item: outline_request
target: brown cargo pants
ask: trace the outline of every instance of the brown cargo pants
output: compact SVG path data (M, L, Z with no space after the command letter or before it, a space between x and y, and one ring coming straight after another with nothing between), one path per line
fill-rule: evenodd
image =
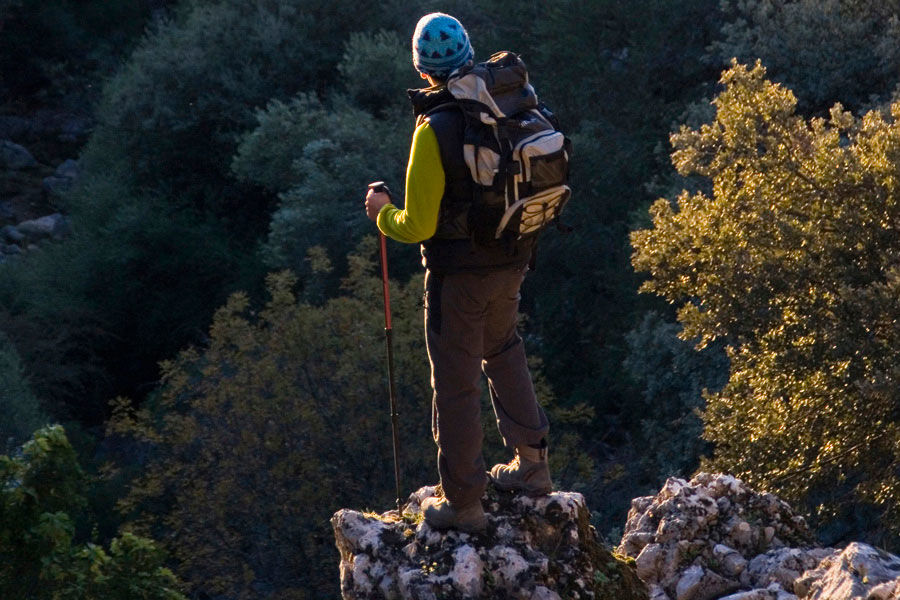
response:
M453 504L464 506L480 499L487 484L486 468L482 454L483 431L481 425L481 372L485 373L499 431L507 448L539 443L549 429L547 417L537 402L522 340L516 331L520 289L526 269L477 274L469 272L442 274L426 271L425 286L425 324L427 348L432 371L433 402L432 411L432 432L438 448L438 465L441 483L446 496Z

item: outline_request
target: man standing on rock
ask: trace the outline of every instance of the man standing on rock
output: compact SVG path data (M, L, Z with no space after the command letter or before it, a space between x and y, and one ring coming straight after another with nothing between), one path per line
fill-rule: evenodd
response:
M547 417L537 402L522 340L517 332L518 295L533 252L533 241L519 242L513 249L506 244L484 245L474 242L468 228L468 209L473 201L474 184L463 156L464 117L445 84L452 72L473 62L474 52L467 33L457 18L435 12L419 19L412 41L413 64L430 87L410 93L417 121L408 162L404 210L393 206L388 195L370 190L365 200L366 212L384 234L403 243L421 243L425 269L425 331L433 385L432 430L438 449L438 465L443 496L427 499L423 505L425 521L439 529L454 528L465 531L479 531L487 525L481 501L488 479L482 454L481 402L481 371L486 374L498 426L506 446L515 450L515 458L508 464L496 464L488 474L497 487L537 495L550 493L551 482L547 459Z

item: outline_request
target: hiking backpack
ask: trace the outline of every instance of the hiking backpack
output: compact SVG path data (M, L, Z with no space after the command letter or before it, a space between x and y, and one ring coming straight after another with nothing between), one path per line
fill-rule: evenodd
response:
M557 219L572 194L568 184L569 164L572 148L570 140L560 131L556 118L539 100L529 81L525 65L518 55L505 51L494 54L488 61L459 69L447 80L447 87L465 116L464 157L475 185L475 197L469 212L469 226L475 240L485 244L502 239L519 240L536 236L550 223Z

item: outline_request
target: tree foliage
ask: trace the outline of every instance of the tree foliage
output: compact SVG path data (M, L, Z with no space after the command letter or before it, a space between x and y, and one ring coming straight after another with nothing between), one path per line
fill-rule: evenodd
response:
M310 94L302 94L287 102L275 100L257 114L258 125L241 138L232 166L238 178L257 184L278 195L280 202L271 219L264 254L268 267L276 269L290 268L302 276L309 273L306 258L308 248L321 246L342 260L348 246L354 245L372 227L360 207L367 183L382 179L390 184L398 204L402 202L405 162L414 125L405 89L422 82L414 74L404 42L394 32L354 33L345 44L344 55L337 69L342 75L342 86L323 101ZM415 253L409 248L401 253L400 274L409 275ZM347 273L341 262L331 278L330 292L335 294L338 280ZM379 73L377 86L372 86L373 72Z
M376 248L372 237L350 258L351 272L344 284L344 294L317 307L297 300L292 291L297 281L286 272L269 277L270 300L257 315L250 314L247 296L236 293L214 318L208 349L187 351L165 366L165 383L157 412L143 409L136 413L122 403L112 424L113 431L137 436L152 448L148 473L135 486L125 507L145 511L138 523L150 531L165 532L184 578L196 589L239 598L332 598L337 591L329 518L341 506L390 506L394 493L391 428L387 403L380 279L370 258ZM393 337L397 390L401 414L401 457L405 492L434 478L435 469L429 417L431 392L421 328L421 275L404 284L392 283ZM573 481L588 476L591 466L567 431L560 431L556 464ZM539 391L552 412L553 398L539 380ZM579 415L565 413L558 418L578 422Z
M62 103L70 109L81 109L79 103L96 98L91 89L93 78L111 76L122 56L140 35L149 12L142 1L132 0L113 3L96 0L77 2L70 0L49 0L38 2L26 0L1 0L0 6L0 87L5 101L12 100L25 103Z
M716 392L724 386L728 376L728 362L720 343L697 353L691 342L678 339L679 325L665 321L659 313L648 312L639 325L627 334L628 353L623 365L642 391L634 403L635 412L642 415L639 433L640 460L648 478L656 484L671 476L688 477L696 470L701 458L710 449L701 436L703 425L699 412L705 407L703 400L705 391Z
M46 422L46 418L24 372L21 360L15 347L4 334L0 333L0 412L4 417L0 424L0 449L8 450L25 442L33 432Z
M401 38L396 31L381 30L374 32L352 32L344 46L344 54L337 68L341 78L341 83L355 105L374 115L409 121L410 108L404 89L421 87L423 82L414 69L410 69L411 59L407 40Z
M652 3L635 10L633 4L620 0L597 2L570 0L550 4L535 22L532 45L522 44L532 80L541 97L557 112L574 143L572 170L573 199L561 220L575 229L569 236L548 232L540 242L536 272L530 276L524 296L535 337L540 341L548 375L561 396L593 403L602 417L597 425L617 437L628 428L628 412L623 410L635 392L619 374L626 347L624 336L647 306L635 293L638 281L629 266L628 230L632 227L633 213L654 199L647 189L649 174L661 171L656 148L687 100L697 98L702 82L715 74L700 60L713 30L716 0L688 3L669 1ZM578 15L578 27L573 24L572 15Z
M378 22L376 9L359 3L294 0L287 2L228 0L207 1L186 1L174 18L151 30L116 77L107 84L98 112L104 129L116 134L97 138L107 144L97 149L101 156L117 152L129 157L137 184L158 190L176 202L207 208L243 228L267 216L266 198L249 190L233 189L229 168L237 137L253 124L254 111L274 99L286 99L299 91L321 94L335 80L343 39L341 32L362 28L367 21Z
M331 255L343 257L347 247L356 243L372 227L361 207L367 184L378 179L391 182L399 202L402 197L404 165L414 123L408 117L402 125L393 120L382 120L338 97L326 104L310 96L301 96L288 103L274 101L258 115L259 125L243 139L234 161L234 169L240 175L279 193L280 203L272 217L264 250L267 263L272 269L290 268L303 275L307 274L306 253L312 246L324 246ZM347 272L342 264L335 274L338 279ZM411 261L406 261L404 272L408 273Z
M708 396L704 437L716 445L709 467L731 470L748 481L812 505L821 504L819 515L828 520L855 502L874 504L882 527L894 535L900 532L898 462L898 355L897 301L900 236L896 187L900 157L900 104L856 118L836 104L827 118L806 119L796 114L796 99L788 89L766 80L763 66L749 68L736 64L721 77L725 90L715 99L716 121L697 130L685 128L673 136L673 161L681 174L695 174L710 180L712 194L683 192L674 204L664 199L652 205L653 228L633 233L635 268L651 275L642 289L682 304L679 313L684 339L699 338L701 347L719 338L728 344L732 373L723 391Z
M802 109L825 113L835 101L855 110L872 102L872 97L886 98L897 83L896 66L900 60L900 3L895 0L723 0L722 6L727 22L722 28L722 38L713 44L712 53L723 66L734 57L745 63L760 59L772 77L794 91Z
M45 245L41 252L0 269L0 326L12 339L30 375L34 392L54 417L98 425L107 416L109 396L151 387L158 379L157 359L174 354L188 342L199 340L212 312L227 296L227 286L235 279L239 255L230 247L227 236L214 220L181 214L164 200L123 193L115 173L117 164L110 163L106 174L86 175L73 201L71 237L62 242Z
M54 425L37 431L32 440L24 445L19 456L0 456L0 594L9 600L183 600L174 575L162 565L164 556L151 540L127 534L112 540L108 549L94 543L76 542L75 518L87 503L84 496L88 483L62 428Z
M358 257L350 285L355 293L317 308L297 302L292 292L295 278L285 273L269 278L271 298L256 320L248 314L248 298L242 294L234 295L217 313L210 332L210 345L205 351L187 351L163 368L165 384L161 401L163 420L155 422L148 413L136 423L157 456L148 474L135 489L131 502L162 502L167 508L157 516L169 534L173 552L188 583L214 594L226 593L234 597L325 598L334 594L333 551L327 518L344 504L389 506L393 488L389 416L384 400L383 332L377 305L378 281ZM428 375L423 366L420 328L415 325L420 277L401 288L395 287L395 350L399 396L403 404L404 468L419 481L425 479L433 454L428 447ZM122 431L130 416L122 412L114 426Z
M392 126L365 127L373 118L356 108L318 124L311 133L301 131L286 169L316 139L290 188L268 187L275 164L257 173L262 160L251 163L251 173L237 178L230 168L241 136L255 129L255 112L270 103L287 102L300 90L313 102L337 86L338 68L347 37L345 28L377 27L379 14L374 8L347 2L222 2L184 2L171 18L152 26L116 76L105 82L103 96L96 109L98 124L80 158L82 173L78 186L60 203L72 220L73 237L30 257L27 265L4 265L0 295L0 327L13 338L39 398L44 399L53 414L95 424L103 418L110 395L146 396L158 379L157 362L203 337L213 310L238 286L260 296L266 269L256 252L270 226L277 192L290 193L292 198L276 218L267 254L279 256L276 267L294 267L304 276L306 250L315 243L345 244L335 256L344 257L347 247L344 235L357 240L363 230L363 212L346 209L372 179L387 177L381 164L347 178L357 165L341 157L348 146L363 144L355 159L378 160L379 140L400 140ZM351 76L370 63L359 59L346 72ZM362 34L347 43L355 49L370 39ZM360 130L354 131L352 120L360 117Z

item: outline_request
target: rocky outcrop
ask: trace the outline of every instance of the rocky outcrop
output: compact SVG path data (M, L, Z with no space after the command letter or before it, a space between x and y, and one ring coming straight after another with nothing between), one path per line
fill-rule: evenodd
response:
M73 188L80 174L78 162L73 159L64 160L54 169L37 161L28 149L10 141L0 139L0 263L26 255L29 251L37 249L47 240L60 240L69 233L68 219L59 212L53 212L57 198L64 195Z
M858 543L851 543L844 550L835 552L826 557L815 569L808 571L795 581L794 590L797 595L807 600L838 600L862 598L866 600L900 600L900 558L867 545Z
M490 529L482 535L436 532L421 521L419 505L435 488L426 486L411 496L402 519L393 511L378 515L341 510L331 519L341 555L340 576L344 599L402 598L407 599L483 598L628 600L648 597L652 600L900 600L900 558L865 544L853 543L842 549L815 547L805 519L772 494L754 491L741 481L728 475L701 473L689 481L671 477L657 495L634 499L617 555L601 548L588 521L588 512L581 494L559 492L536 499L490 492L484 501L489 511Z
M700 474L689 482L671 477L657 495L633 499L619 553L635 558L639 576L650 585L652 597L657 600L712 600L744 588L758 586L785 563L774 556L772 562L758 560L750 566L758 556L791 545L810 545L811 538L804 519L794 514L788 505L771 494L757 494L736 478L725 475ZM814 558L808 567L814 566L819 562ZM759 569L771 566L769 571Z
M0 228L0 264L8 260L39 248L39 244L48 240L59 240L65 237L70 231L68 219L60 213L55 213L50 215L24 221L15 226L7 225Z
M900 558L861 544L852 544L843 550L815 547L804 517L795 514L787 504L771 494L755 492L735 477L702 473L687 481L671 477L657 495L634 499L618 552L635 559L638 576L647 583L652 600L900 600Z
M332 523L341 557L340 574L342 595L345 600L401 598L411 600L473 599L478 598L545 600L605 599L636 600L647 598L646 589L628 563L601 547L589 522L589 513L582 495L569 492L556 492L547 496L532 498L489 490L483 501L488 514L488 529L482 534L436 531L422 520L420 503L435 492L434 487L424 487L411 495L402 518L393 510L378 516L345 509L334 514Z
M46 232L41 224L33 234L25 232L31 222L57 217L52 214L59 209L59 200L74 187L80 175L79 161L66 157L76 153L90 131L91 123L87 117L69 111L57 110L38 110L26 115L0 115L0 228L9 227L24 228L22 233L29 237L58 239L65 231L64 223L57 220L51 232ZM4 234L0 240L0 264L7 258L27 253L28 249L39 248L39 240L31 239L23 245L14 231L11 235Z

